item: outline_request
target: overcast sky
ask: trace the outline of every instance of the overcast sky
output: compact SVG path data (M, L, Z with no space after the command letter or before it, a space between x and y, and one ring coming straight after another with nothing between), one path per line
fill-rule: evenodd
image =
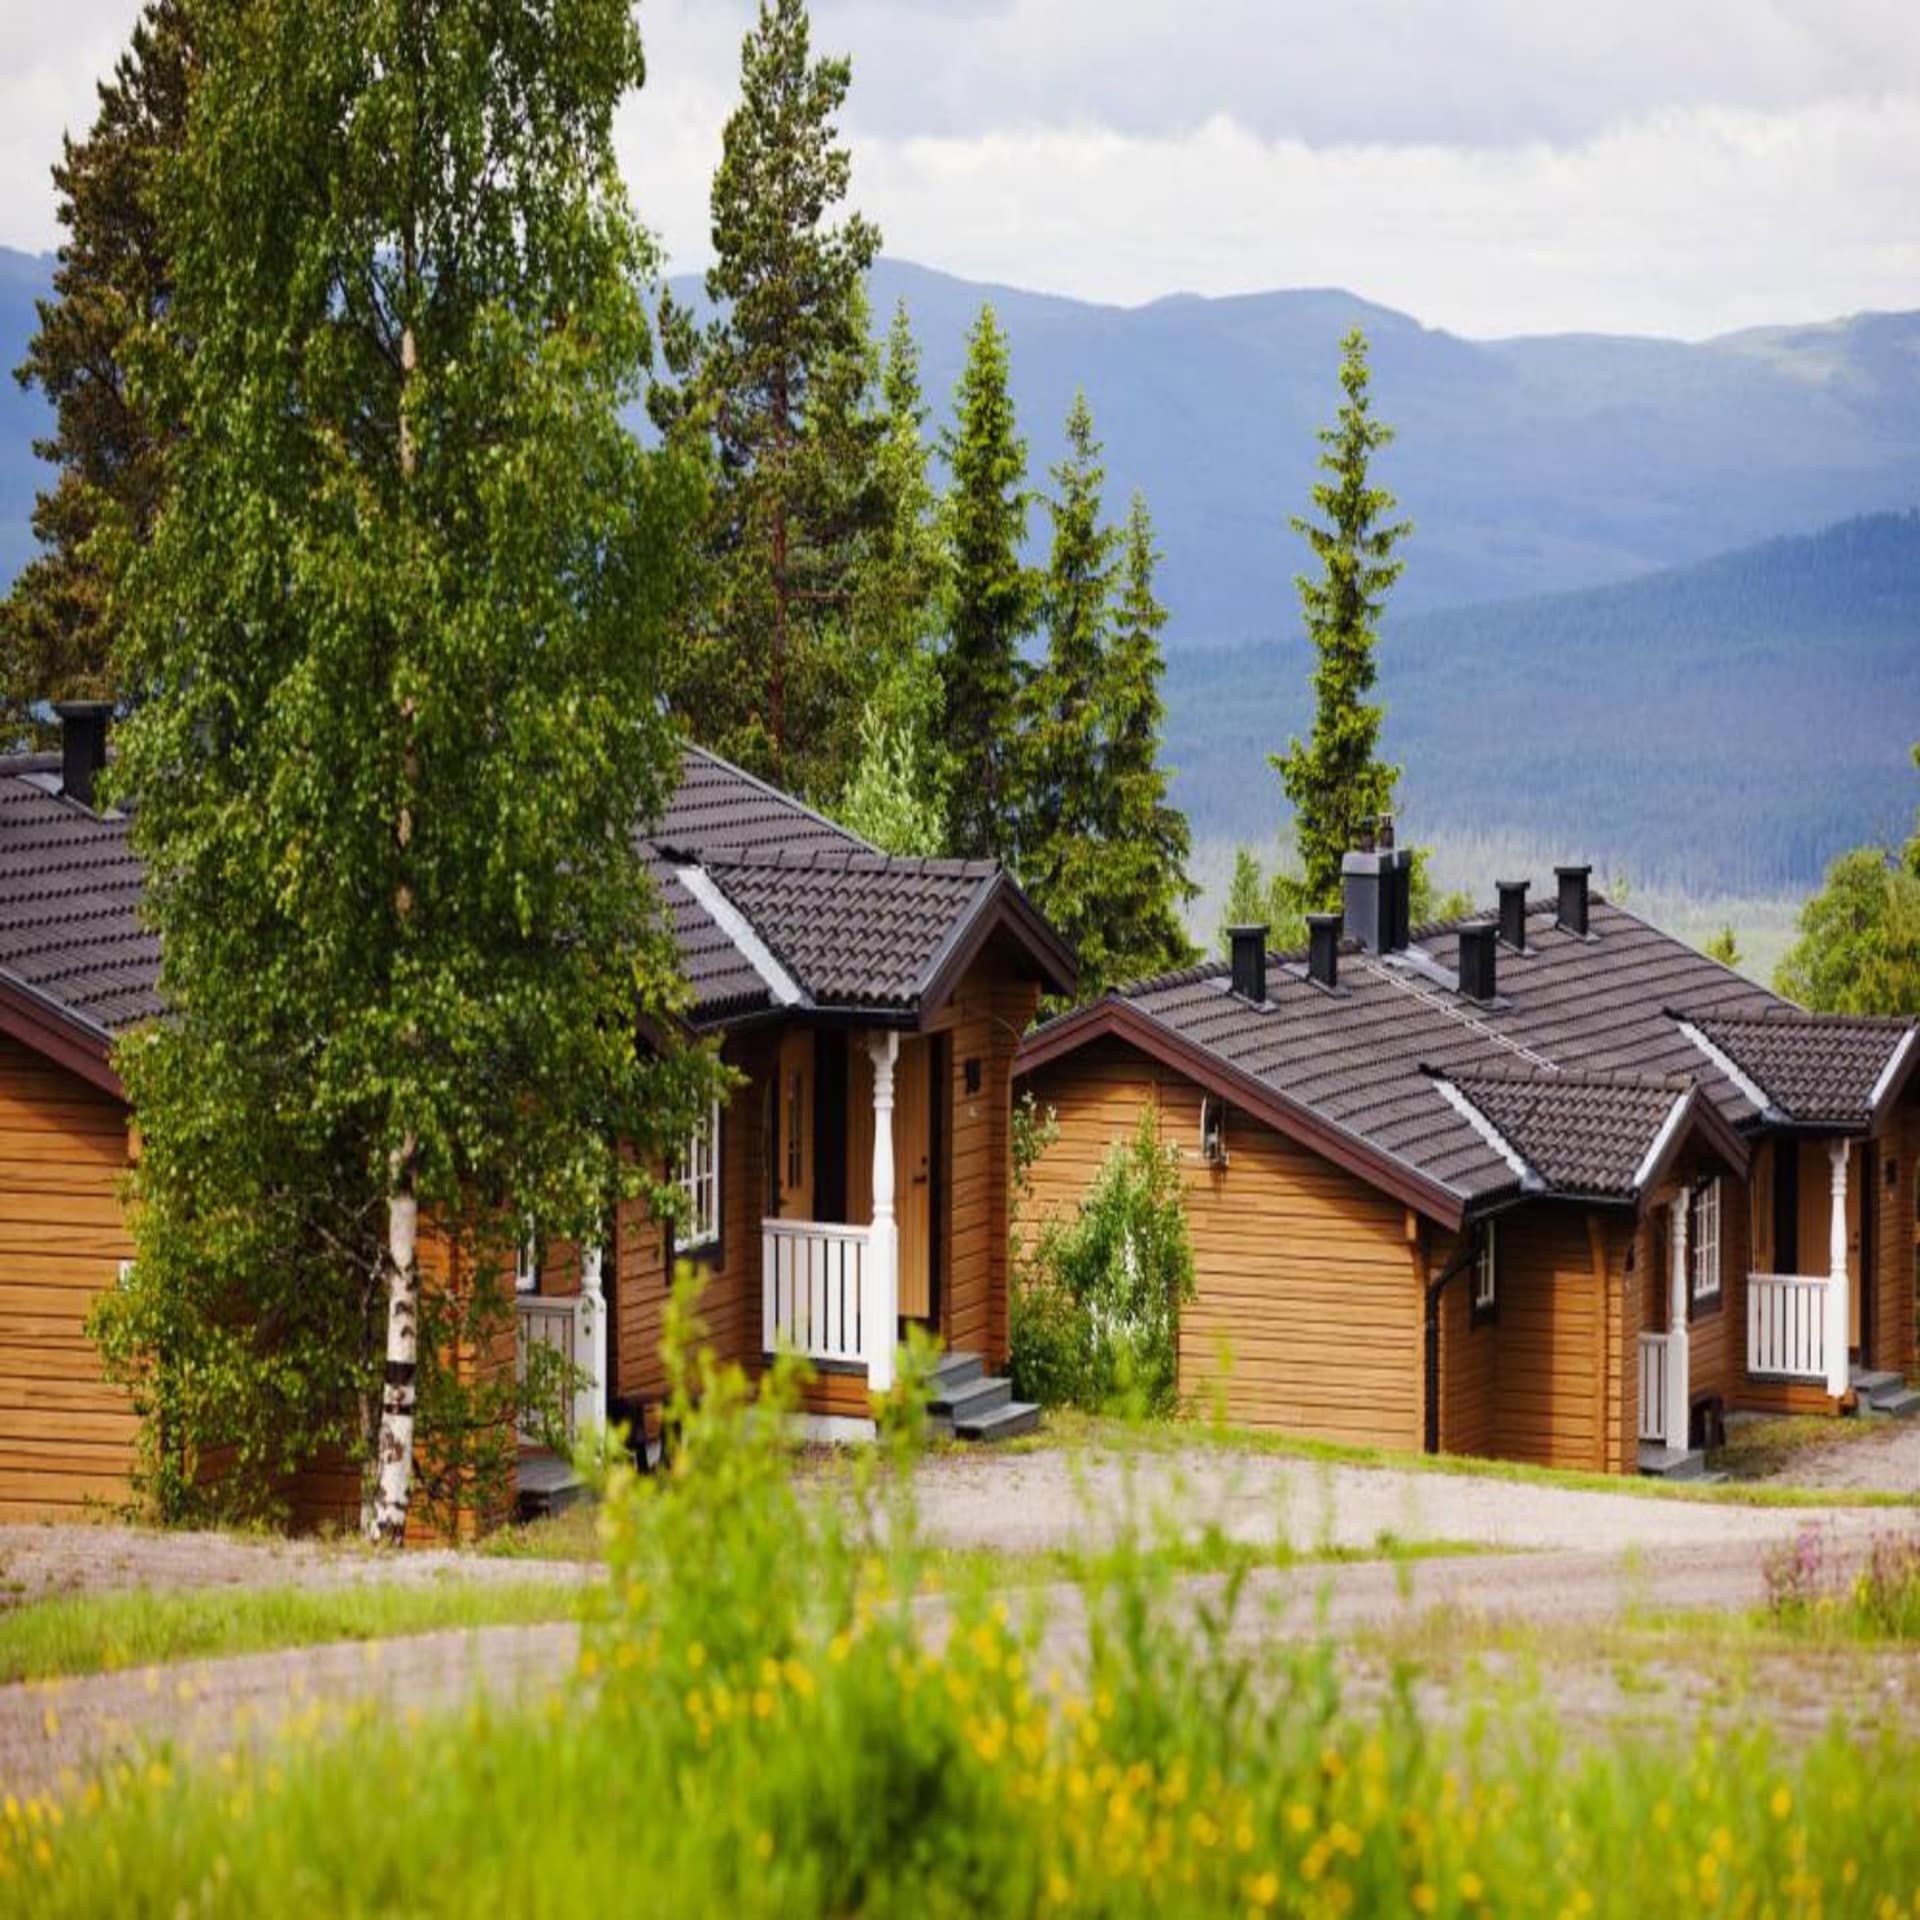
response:
M1339 285L1469 335L1591 328L1703 335L1744 325L1920 305L1920 0L1171 0L817 0L816 44L855 60L846 130L855 152L855 201L882 225L889 253L973 277L1130 304L1167 292ZM640 9L652 78L621 116L621 150L636 202L678 269L706 264L706 194L751 6L739 0L646 0ZM137 0L0 0L0 242L40 250L58 242L46 167L62 131L91 119L93 83L125 39Z

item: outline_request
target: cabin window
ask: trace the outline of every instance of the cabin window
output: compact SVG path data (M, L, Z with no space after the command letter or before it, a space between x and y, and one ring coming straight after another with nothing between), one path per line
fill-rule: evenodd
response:
M1485 1226L1474 1270L1473 1315L1477 1321L1491 1317L1497 1306L1497 1226L1489 1220Z
M1696 1303L1717 1303L1721 1293L1720 1181L1716 1178L1693 1189L1689 1199L1688 1235L1691 1264L1691 1300Z
M1201 1102L1200 1119L1200 1146L1202 1159L1210 1165L1225 1166L1228 1158L1225 1131L1225 1108L1223 1102L1206 1096Z
M538 1243L533 1220L529 1218L523 1222L523 1231L516 1249L515 1286L517 1295L538 1293L540 1272Z
M695 1128L682 1157L678 1182L686 1203L683 1250L695 1250L717 1244L721 1234L721 1119L719 1102L715 1101L705 1122Z

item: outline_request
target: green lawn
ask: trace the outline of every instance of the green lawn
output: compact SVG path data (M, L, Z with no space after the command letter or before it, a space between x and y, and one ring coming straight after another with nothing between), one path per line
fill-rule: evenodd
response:
M0 1610L0 1683L44 1679L336 1641L364 1641L446 1629L530 1623L579 1617L583 1598L577 1585L550 1580L476 1582L449 1579L425 1583L372 1582L331 1587L219 1588L159 1592L143 1589L51 1598Z

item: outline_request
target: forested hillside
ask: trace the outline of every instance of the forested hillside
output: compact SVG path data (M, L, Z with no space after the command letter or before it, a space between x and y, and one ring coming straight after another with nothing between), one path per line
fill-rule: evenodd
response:
M1390 614L1380 653L1389 752L1406 766L1401 806L1416 837L1494 837L1523 831L1537 843L1623 865L1640 881L1746 892L1809 885L1832 853L1875 833L1899 838L1915 804L1908 745L1920 735L1920 512L1850 519L1814 536L1781 539L1613 587L1397 618ZM1173 663L1168 754L1179 770L1175 790L1202 837L1271 838L1279 796L1264 755L1307 721L1308 647L1293 625L1274 643L1190 652Z

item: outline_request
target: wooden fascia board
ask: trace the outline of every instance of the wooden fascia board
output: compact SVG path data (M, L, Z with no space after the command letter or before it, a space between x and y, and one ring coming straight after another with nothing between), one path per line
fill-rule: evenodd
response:
M1126 1041L1160 1063L1183 1074L1293 1140L1447 1228L1458 1229L1466 1216L1463 1197L1336 1125L1165 1026L1115 994L1036 1031L1024 1041L1015 1058L1015 1078L1057 1060L1096 1039L1111 1037Z
M923 975L916 996L919 1022L923 1026L944 1007L993 933L1005 927L1030 954L1048 990L1064 995L1073 993L1078 970L1069 951L1038 911L1002 870L987 880Z
M112 1038L102 1030L82 1020L10 974L0 973L0 1031L120 1101L126 1101L125 1087L111 1064Z

